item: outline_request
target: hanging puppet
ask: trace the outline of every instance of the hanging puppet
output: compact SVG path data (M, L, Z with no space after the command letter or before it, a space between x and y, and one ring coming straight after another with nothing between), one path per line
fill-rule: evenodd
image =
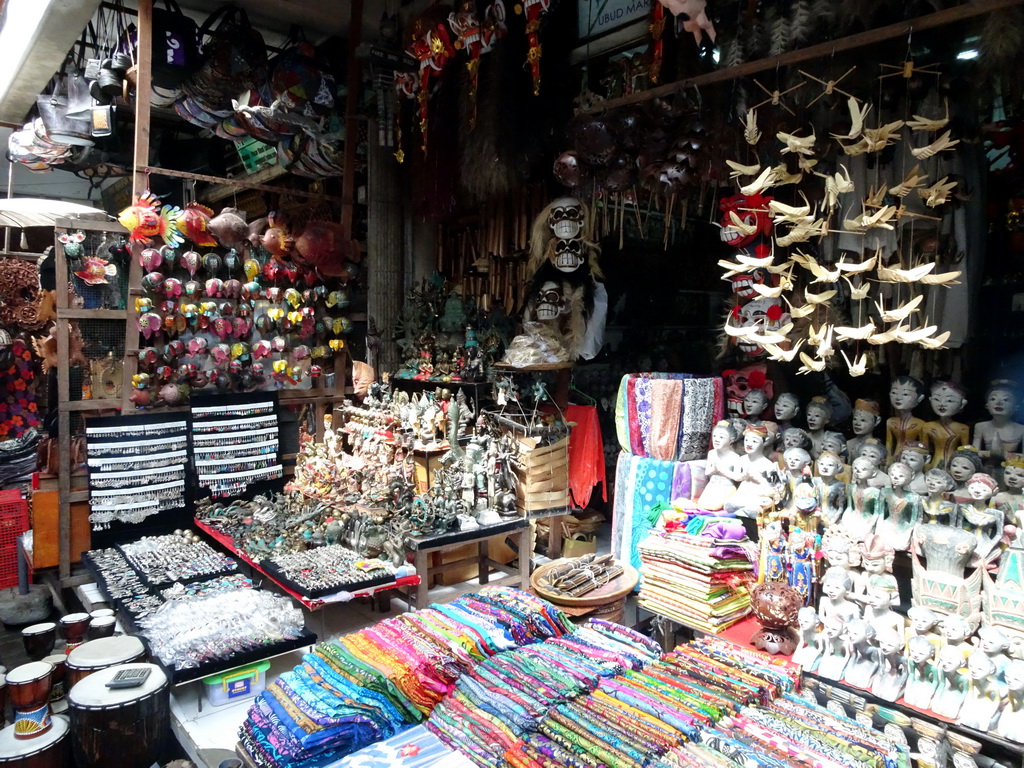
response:
M721 199L719 208L722 212L720 239L736 251L732 261L723 260L718 263L725 271L723 278L731 283L734 300L729 309L725 336L721 343L723 357L735 346L743 359L752 360L763 358L766 352L763 346L750 338L746 331L753 329L767 338L791 320L780 297L770 295L779 284L778 275L762 265L771 263L770 245L773 228L769 212L769 204L773 198L759 194L741 194Z
M461 3L459 11L450 13L448 19L452 32L457 38L453 46L457 49L464 49L467 55L466 67L468 78L468 126L471 131L476 126L476 103L480 61L482 54L489 52L498 38L503 37L507 29L505 22L505 7L502 0L497 0L488 7L482 23L476 11L476 4L474 0L465 0Z
M526 332L514 340L505 359L511 364L526 365L542 362L572 362L579 358L592 359L602 347L607 309L607 294L602 281L603 274L597 262L600 249L593 239L593 218L586 204L573 197L561 197L551 202L535 219L532 230L530 257L527 266L527 298L523 316Z

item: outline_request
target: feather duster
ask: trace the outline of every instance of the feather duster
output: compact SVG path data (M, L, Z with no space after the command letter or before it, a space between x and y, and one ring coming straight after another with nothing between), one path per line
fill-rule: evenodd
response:
M765 57L768 52L768 21L766 17L755 16L751 23L744 42L744 47L747 54L748 60L752 60Z
M833 33L835 30L836 18L836 3L832 0L812 0L809 13L814 22L819 33Z
M838 25L843 31L856 27L869 30L874 24L874 20L880 10L884 5L883 0L848 0L838 4L839 8L837 19Z
M790 28L789 19L782 13L778 11L773 11L769 17L770 21L769 26L769 56L779 56L786 52L790 46Z
M508 89L508 78L505 73L506 59L510 54L507 41L500 41L492 52L480 59L476 128L469 130L469 106L467 98L460 98L461 128L463 132L460 171L461 186L472 200L482 201L504 196L524 182L531 166L531 159L523 149L522 139L515 134L529 134L528 126L524 128L519 110L509 108L514 101ZM458 92L465 94L468 86L463 84ZM462 77L469 77L463 70Z
M729 37L722 45L722 59L721 66L725 68L735 67L743 64L746 60L743 42L738 34Z
M988 74L1004 73L1013 71L1024 53L1024 8L1018 6L990 13L982 30L979 46L981 69ZM1019 93L1019 87L1015 78L1002 77L1001 81Z
M792 6L790 17L789 36L791 47L798 47L807 43L814 33L814 17L812 13L812 0L795 0Z

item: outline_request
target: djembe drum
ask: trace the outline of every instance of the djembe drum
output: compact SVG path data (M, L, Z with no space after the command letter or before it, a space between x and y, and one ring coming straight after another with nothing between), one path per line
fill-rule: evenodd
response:
M107 768L115 765L119 768L147 768L157 761L169 730L169 684L166 675L154 664L124 664L94 672L73 687L68 695L72 728L72 748L76 764L81 768ZM142 685L131 688L112 689L105 686L120 670L148 668L151 672Z
M114 666L128 663L145 661L145 647L139 638L132 636L120 636L87 641L70 652L67 658L68 684L69 690L92 673Z
M17 736L14 725L0 730L0 768L64 768L71 763L68 747L69 722L66 718L58 716L53 719L52 727L45 732L31 739L22 739Z
M52 622L45 622L26 627L21 632L23 645L27 654L31 660L38 661L52 653L56 640L56 624Z
M52 724L49 702L53 681L54 668L52 664L42 661L34 661L15 668L7 674L7 688L14 712L14 739L30 739L39 736L51 728Z
M52 689L49 700L51 713L56 714L65 712L67 708L66 693L67 689L66 682L66 661L67 657L63 652L44 657L43 661L54 665Z

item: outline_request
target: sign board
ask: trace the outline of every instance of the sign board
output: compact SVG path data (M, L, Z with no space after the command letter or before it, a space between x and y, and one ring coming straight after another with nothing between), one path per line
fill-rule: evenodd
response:
M235 147L246 173L250 175L260 170L277 164L277 151L275 146L265 143L254 138L250 137L235 142Z
M578 26L578 36L580 41L593 39L627 24L641 20L650 15L654 0L577 0Z

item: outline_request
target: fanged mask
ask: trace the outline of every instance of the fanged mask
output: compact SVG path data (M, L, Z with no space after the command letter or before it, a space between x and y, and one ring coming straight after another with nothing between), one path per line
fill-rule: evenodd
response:
M755 285L762 285L770 287L774 287L776 284L775 276L770 273L767 269L761 268L754 268L748 272L734 275L729 278L732 285L732 291L734 295L741 299L751 299L757 294L753 287Z
M555 236L561 239L573 239L579 237L583 226L584 212L580 201L570 196L556 199L548 217L548 224Z
M773 198L756 194L751 196L737 195L721 199L719 207L722 212L720 239L725 243L733 247L743 247L753 242L760 236L768 237L772 231L772 221L769 217L768 204ZM734 213L745 227L741 229L732 219L730 213Z
M583 241L577 237L573 239L561 239L556 241L554 245L554 250L555 254L554 265L558 270L568 273L576 271L584 262L583 252L584 248Z

